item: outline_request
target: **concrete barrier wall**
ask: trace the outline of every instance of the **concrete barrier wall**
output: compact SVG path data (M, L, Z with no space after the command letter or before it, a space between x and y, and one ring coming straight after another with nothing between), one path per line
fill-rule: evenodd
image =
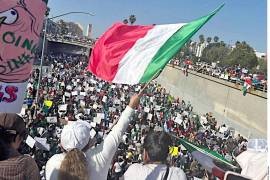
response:
M202 75L196 74L197 73L189 74L187 78L181 70L167 66L156 81L166 88L174 96L182 98L186 101L190 101L194 108L194 111L200 114L204 114L208 112L212 112L216 118L219 124L224 123L234 128L238 132L246 137L255 138L259 137L263 138L267 138L267 101L266 96L259 96L248 94L244 97L241 91L230 86L225 83L216 82L206 78Z

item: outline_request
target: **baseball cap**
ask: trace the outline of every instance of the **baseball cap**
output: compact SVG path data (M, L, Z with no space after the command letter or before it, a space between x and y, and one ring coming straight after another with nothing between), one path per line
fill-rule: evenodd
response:
M0 113L0 127L6 130L7 130L8 133L13 134L18 134L22 136L26 135L26 128L25 123L22 117L21 118L18 114L12 113Z
M91 132L94 131L89 123L80 120L78 121L69 121L67 125L65 125L62 131L61 136L61 146L67 151L69 151L76 148L80 150L82 150L89 142L90 138L94 137L91 134Z

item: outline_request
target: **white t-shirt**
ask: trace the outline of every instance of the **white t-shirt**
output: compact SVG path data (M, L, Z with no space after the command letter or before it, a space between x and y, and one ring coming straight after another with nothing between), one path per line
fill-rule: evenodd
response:
M88 150L85 154L88 164L88 170L90 175L89 179L98 180L107 180L108 171L111 166L111 162L120 142L122 141L122 137L129 124L131 120L131 115L133 114L134 110L128 106L127 106L125 110L122 114L117 124L113 127L111 132L105 137L103 142L96 147ZM62 161L64 160L66 153L56 154L49 159L46 165L46 180L57 180Z
M163 180L164 177L166 173L167 166L164 164L146 164L146 165L135 163L136 164L132 164L125 173L124 175L124 179L127 180ZM186 176L184 172L179 168L174 167L170 167L169 170L169 172L167 180L186 180Z

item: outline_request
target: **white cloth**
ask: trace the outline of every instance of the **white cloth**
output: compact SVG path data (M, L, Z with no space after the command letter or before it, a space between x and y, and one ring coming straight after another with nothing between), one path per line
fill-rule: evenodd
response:
M167 166L163 164L146 164L146 165L135 163L136 164L132 164L125 173L124 175L124 179L127 180L162 180L166 173ZM170 167L169 170L169 172L167 180L186 180L186 176L184 172L179 168L174 167Z
M112 130L100 145L85 152L88 163L88 171L90 175L89 179L98 180L107 180L107 176L111 163L113 157L117 149L119 144L122 140L123 135L130 122L131 118L130 118L134 111L133 109L127 106L125 110L122 114L118 122L112 129ZM60 154L56 154L50 158L46 165L46 180L57 180L60 167L61 163L64 159L65 155L64 153Z
M262 180L266 180L268 179L268 175L267 156L267 152L262 152L250 151L248 150L241 153L241 154L236 157L236 160L242 169L241 174L251 178L251 179Z

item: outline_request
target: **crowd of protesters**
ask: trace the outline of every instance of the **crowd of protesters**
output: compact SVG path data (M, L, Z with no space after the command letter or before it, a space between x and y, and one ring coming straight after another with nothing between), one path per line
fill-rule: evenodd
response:
M57 34L51 34L51 33L46 35L49 40L51 41L68 42L81 44L90 46L94 44L94 40L90 38L85 37L87 36L83 36L81 37L67 34L63 35Z
M127 86L129 85L110 84L85 71L88 62L86 56L59 54L47 56L51 62L49 72L43 73L39 91L39 98L35 101L38 83L39 71L34 69L28 85L25 100L21 115L26 123L26 128L29 135L18 151L24 154L30 154L35 160L40 171L41 179L69 179L76 175L82 179L107 179L143 179L147 177L151 179L176 179L175 177L182 179L195 177L203 179L209 179L213 178L191 155L174 137L183 137L195 144L201 145L217 152L224 156L227 160L232 161L234 156L246 150L247 140L226 126L218 124L211 111L201 116L195 113L191 104L178 97L173 97L162 87L154 81L147 86L139 96L132 96L143 90L143 85ZM66 171L72 171L77 168L79 169L72 176L62 173ZM71 164L71 159L78 163ZM153 173L152 169L159 169ZM168 133L175 136L171 138Z
M175 59L171 61L172 65L177 67L177 66L182 68L184 72L188 69L201 73L205 74L221 79L232 82L238 84L243 85L246 80L246 79L250 79L252 84L252 88L253 86L255 90L267 91L267 76L262 73L256 72L258 73L252 73L248 68L242 67L239 64L234 66L221 66L217 63L212 63L210 64L205 62L201 62L193 63L189 60L182 61Z

